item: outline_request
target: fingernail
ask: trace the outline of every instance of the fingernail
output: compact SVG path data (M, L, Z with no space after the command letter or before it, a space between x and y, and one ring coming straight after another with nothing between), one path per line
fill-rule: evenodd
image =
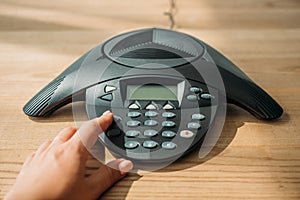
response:
M119 166L119 168L121 175L123 175L130 171L133 167L133 163L131 161L127 160L124 160L120 162L118 168Z
M111 112L110 111L110 110L105 111L102 115L106 115Z

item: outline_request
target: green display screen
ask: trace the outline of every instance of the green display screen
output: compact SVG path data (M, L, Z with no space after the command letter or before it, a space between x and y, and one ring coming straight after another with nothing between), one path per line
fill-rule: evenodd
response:
M127 99L130 100L177 100L177 86L171 85L173 86L169 86L154 84L149 84L145 85L127 85Z

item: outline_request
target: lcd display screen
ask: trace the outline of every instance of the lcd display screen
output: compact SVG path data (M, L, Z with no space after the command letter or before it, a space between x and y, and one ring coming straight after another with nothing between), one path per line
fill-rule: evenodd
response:
M171 85L165 86L167 85L150 84L146 84L148 85L127 85L127 99L130 100L177 100L177 86Z

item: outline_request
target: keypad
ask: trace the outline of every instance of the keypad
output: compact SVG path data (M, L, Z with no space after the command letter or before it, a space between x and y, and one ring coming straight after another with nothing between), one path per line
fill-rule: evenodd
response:
M151 101L147 102L135 101L129 104L127 113L121 117L124 119L119 120L119 123L125 123L125 127L124 132L122 132L125 139L124 143L124 148L128 150L138 149L147 149L152 152L160 148L169 151L180 148L183 148L179 140L186 140L195 138L198 132L201 128L201 123L205 122L206 117L204 113L193 113L186 118L184 126L178 125L176 123L180 122L180 109L177 109L170 101L162 102ZM202 93L202 89L198 87L191 87L185 97L189 101L200 101L200 99L208 99L208 93ZM121 131L113 130L109 130L106 134L110 137L115 138L121 135ZM181 127L186 127L182 130L178 129Z

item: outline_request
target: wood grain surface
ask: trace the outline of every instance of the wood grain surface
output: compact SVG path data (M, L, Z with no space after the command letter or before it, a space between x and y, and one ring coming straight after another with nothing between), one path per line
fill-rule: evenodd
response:
M131 174L118 183L103 195L102 199L268 199L300 199L300 130L299 126L300 110L300 0L176 0L175 29L193 35L210 44L227 56L280 103L286 111L281 119L273 122L260 121L244 111L234 106L229 106L225 125L220 138L214 148L206 157L199 159L197 150L183 159L160 171L139 175ZM41 1L29 0L1 0L0 5L0 173L0 199L4 197L14 182L25 158L45 140L53 138L59 130L67 126L74 126L71 106L65 106L46 119L32 119L23 114L22 107L33 95L60 73L79 56L106 39L116 34L138 28L154 26L168 28L170 23L163 13L169 10L170 5L168 0L143 1L139 0L108 1L92 0L81 1L79 0Z

